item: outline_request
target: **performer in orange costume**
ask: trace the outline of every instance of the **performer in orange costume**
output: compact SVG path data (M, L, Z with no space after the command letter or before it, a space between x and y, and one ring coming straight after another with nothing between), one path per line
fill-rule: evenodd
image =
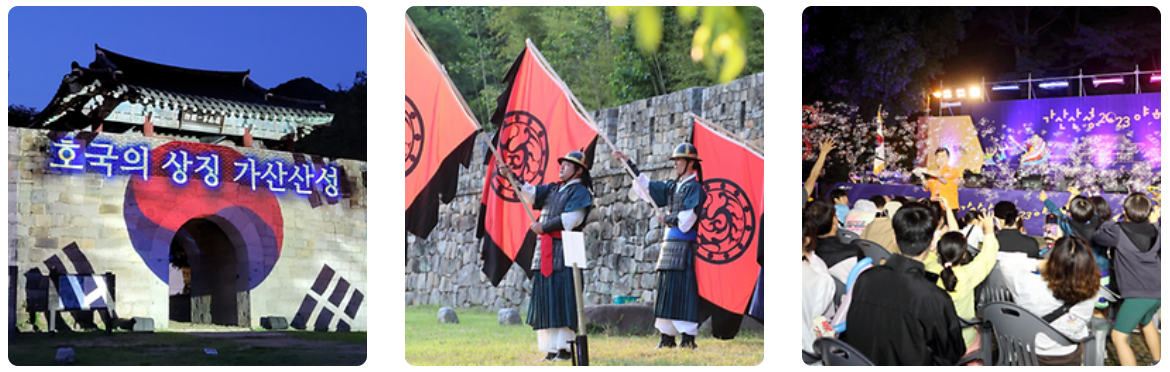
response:
M960 170L948 165L950 152L945 147L939 147L935 153L935 163L933 169L929 171L923 168L918 168L913 172L926 178L925 190L930 192L932 197L940 197L946 199L948 205L957 215L959 206L958 193L958 185L962 174Z

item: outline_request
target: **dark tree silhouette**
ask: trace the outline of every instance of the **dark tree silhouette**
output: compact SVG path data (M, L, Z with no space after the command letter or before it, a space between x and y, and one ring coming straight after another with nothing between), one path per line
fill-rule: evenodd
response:
M958 43L965 38L965 23L972 17L973 9L961 7L923 8L915 7L808 7L805 11L802 52L803 101L807 104L813 101L846 102L860 106L860 111L866 113L875 112L880 103L893 115L907 115L923 107L928 83L943 73L942 60L958 52Z
M329 126L319 129L299 140L294 147L296 152L325 156L331 158L339 158L361 160L367 160L366 91L367 80L365 71L356 73L353 85L347 89L338 86L337 91L332 91L330 97L326 101L326 108L335 114L333 120Z
M16 105L10 104L8 107L8 125L14 127L25 127L29 126L32 120L39 112L39 111L34 108L21 105Z

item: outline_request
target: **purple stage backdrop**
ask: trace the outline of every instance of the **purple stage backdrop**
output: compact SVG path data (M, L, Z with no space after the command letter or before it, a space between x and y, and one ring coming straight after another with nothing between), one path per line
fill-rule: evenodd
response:
M1048 213L1039 198L1040 191L1026 191L959 188L960 213L956 218L961 218L966 211L973 209L978 210L986 215L991 214L995 203L1006 200L1014 203L1020 211L1021 216L1024 220L1024 226L1029 235L1040 236L1043 230L1044 216ZM895 196L900 195L915 199L929 197L929 193L925 191L920 186L838 183L833 188L846 188L851 208L857 200L866 199L874 195ZM1115 217L1122 213L1122 202L1127 195L1121 194L1102 194L1110 204ZM1068 201L1070 193L1065 192L1048 192L1048 197L1059 207L1064 206Z
M1151 169L1160 169L1161 93L1114 95L985 102L971 103L970 113L985 152L985 165L1006 165L1011 168L1033 165L1047 167L1051 170L1072 167L1088 166L1098 169L1131 169L1135 163L1147 163Z

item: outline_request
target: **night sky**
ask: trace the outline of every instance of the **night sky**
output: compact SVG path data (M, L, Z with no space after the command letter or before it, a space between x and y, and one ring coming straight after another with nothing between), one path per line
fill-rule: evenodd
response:
M984 77L989 81L996 81L1001 74L1007 73L1015 69L1011 47L996 44L995 29L985 22L975 19L968 22L966 29L966 38L958 44L959 51L956 55L943 59L944 75L940 77L944 82L951 81L958 83L970 83L977 82ZM975 16L979 15L978 11Z
M994 23L1003 17L993 7L974 7L971 18L963 23L965 38L957 43L958 53L942 59L942 72L929 81L931 91L939 89L940 79L947 88L964 87L977 84L983 79L992 82L1027 78L1026 74L1016 72L1016 58L1013 48L1000 39L1004 37ZM1076 35L1074 22L1098 29L1121 28L1120 24L1148 30L1160 30L1160 12L1154 7L1065 7L1054 22L1048 23L1053 13L1062 7L1051 6L1047 7L1034 7L1032 11L1030 30L1044 29L1035 43L1040 46L1063 45L1072 41ZM1036 58L1065 68L1054 67L1033 76L1040 77L1075 76L1080 68L1085 75L1134 72L1134 62L1110 65L1105 58L1097 57L1090 58L1080 64L1072 64L1065 60L1051 60L1037 56ZM833 7L812 7L812 14L820 15L809 19L810 30L805 36L817 43L823 43L828 39L810 29L838 29L844 21L833 19ZM1114 52L1123 51L1134 46L1122 41L1111 43L1102 38L1096 38L1102 43L1089 50L1096 51L1107 48ZM1160 70L1161 58L1143 58L1136 62L1143 71ZM832 70L833 66L823 65L813 75L821 74ZM817 90L812 99L806 101L826 99L822 90ZM1015 16L1022 14L1021 8L1012 8ZM836 46L823 45L831 50Z
M945 82L951 80L964 83L974 83L985 77L988 82L1010 79L1004 75L1013 71L1015 67L1014 53L1011 46L1003 45L997 42L998 30L990 24L991 20L987 7L976 7L972 19L967 22L965 28L966 38L958 44L959 51L956 55L943 59L945 74L940 77ZM1138 24L1146 24L1153 28L1160 23L1159 15L1149 7L1133 7L1125 11L1130 14L1126 19ZM1103 65L1100 60L1088 61L1083 68L1085 74L1113 72L1133 72L1133 66L1120 70ZM1093 23L1094 12L1092 8L1087 7L1082 10L1082 22ZM1141 65L1142 71L1160 69L1161 65L1156 65L1151 61L1143 61ZM1059 26L1069 27L1065 25L1051 26L1052 32L1059 33L1067 32ZM1043 17L1036 16L1034 22L1043 23Z
M250 78L264 88L272 88L291 79L306 76L330 89L351 86L356 72L367 70L367 14L361 7L15 7L8 14L8 103L43 109L50 101L73 60L86 67L94 58L94 44L111 51L138 59L182 67L206 70L237 71L251 70Z

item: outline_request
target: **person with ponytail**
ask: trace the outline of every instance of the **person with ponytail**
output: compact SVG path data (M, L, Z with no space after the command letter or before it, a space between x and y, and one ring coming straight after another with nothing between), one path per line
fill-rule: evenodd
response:
M1000 245L994 234L994 226L991 218L984 217L971 222L984 232L983 248L974 258L969 254L967 237L961 231L950 231L942 235L924 262L926 271L939 274L937 285L949 294L954 304L957 315L965 319L972 319L976 318L974 289L982 283L995 266ZM979 350L980 346L978 331L975 327L964 327L962 333L967 355Z
M1000 268L1012 292L1016 294L1015 303L1037 316L1045 319L1053 328L1072 339L1086 338L1090 333L1089 326L1099 286L1098 268L1088 242L1075 234L1057 239L1052 250L1044 260L1036 260L1017 255L1004 257L1000 262ZM1043 334L1037 334L1035 342L1039 365L1081 366L1084 352L1082 344L1062 346Z
M1001 247L1000 252L1021 252L1026 254L1029 258L1040 259L1040 247L1039 243L1035 238L1028 236L1021 232L1020 228L1021 222L1019 210L1011 201L1001 201L996 203L993 209L993 213L999 230L995 235Z
M970 262L971 258L967 250L967 245L965 239L961 239L961 233L952 231L945 234L941 237L937 244L935 252L942 269L939 280L940 287L952 294L957 294L956 289L958 279L955 273L955 268L963 266Z
M657 348L676 348L675 337L681 334L681 340L676 347L692 349L698 348L694 338L698 333L700 300L695 269L695 251L698 246L698 226L704 215L703 209L705 196L702 185L703 179L701 163L696 147L689 143L683 143L676 146L670 158L673 163L674 179L669 181L652 181L644 174L620 151L614 151L614 158L626 162L637 176L634 182L640 187L635 187L643 199L653 200L656 205L668 208L669 215L656 210L658 220L668 229L659 249L659 257L655 268L658 273L656 302L654 312L656 319L655 326L661 333L661 340Z

